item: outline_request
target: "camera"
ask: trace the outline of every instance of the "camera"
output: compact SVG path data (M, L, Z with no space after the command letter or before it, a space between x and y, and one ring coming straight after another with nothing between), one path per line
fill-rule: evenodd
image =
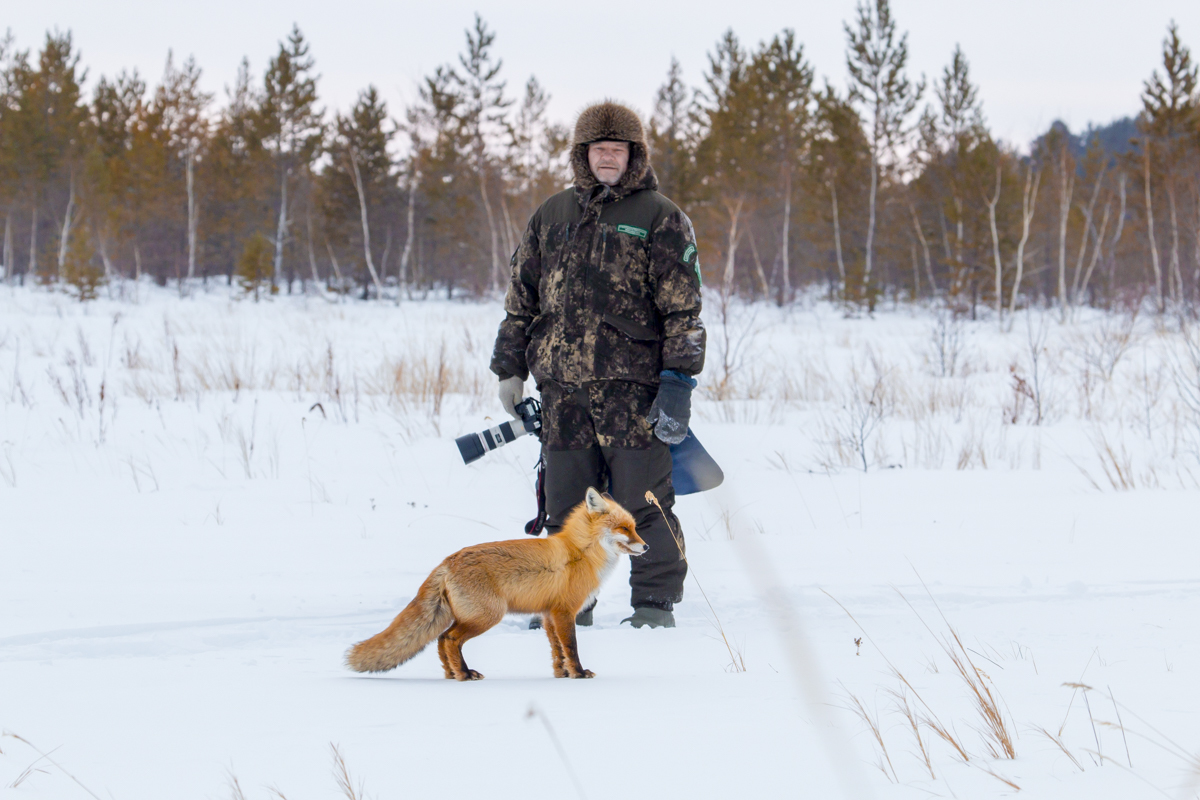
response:
M465 464L474 462L489 452L505 445L526 434L535 434L539 432L542 424L541 413L541 404L535 398L529 397L517 404L514 409L521 418L506 421L496 426L478 433L469 434L459 437L455 441Z

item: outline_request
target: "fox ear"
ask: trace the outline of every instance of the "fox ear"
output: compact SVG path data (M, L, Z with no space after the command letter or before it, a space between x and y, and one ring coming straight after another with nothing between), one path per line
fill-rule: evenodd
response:
M608 508L607 504L598 492L594 488L590 487L586 491L585 501L587 509L590 513L595 514L604 513Z

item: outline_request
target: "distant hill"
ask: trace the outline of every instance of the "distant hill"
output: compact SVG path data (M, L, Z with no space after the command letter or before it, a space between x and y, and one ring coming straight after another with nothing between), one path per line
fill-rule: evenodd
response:
M1127 115L1104 125L1089 124L1085 130L1078 134L1072 133L1067 125L1058 119L1051 124L1050 129L1064 131L1068 137L1072 154L1077 161L1081 161L1090 142L1094 140L1112 157L1132 152L1135 148L1131 141L1139 136L1136 126L1136 117ZM1031 144L1030 152L1037 153L1046 135L1038 136Z
M1138 136L1135 117L1127 116L1115 120L1103 126L1090 125L1079 138L1081 147L1091 140L1096 139L1104 150L1114 155L1128 153L1134 149L1131 140Z

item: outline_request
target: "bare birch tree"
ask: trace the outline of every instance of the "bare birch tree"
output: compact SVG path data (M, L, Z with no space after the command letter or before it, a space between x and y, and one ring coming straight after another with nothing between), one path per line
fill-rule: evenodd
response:
M1035 167L1032 158L1027 165L1025 183L1022 196L1022 232L1018 243L1015 261L1015 271L1009 307L1010 322L1014 315L1024 271L1025 248L1029 239L1031 223L1035 213L1038 190L1040 182L1041 171Z
M323 110L317 108L317 76L312 72L316 62L309 56L309 45L296 25L285 43L281 43L278 53L271 61L266 74L260 114L263 128L263 141L274 161L279 189L279 196L274 239L273 284L278 286L283 278L283 251L290 227L289 183L298 168L310 166L319 151L324 135Z
M1068 295L1066 275L1066 248L1067 234L1075 181L1075 163L1068 150L1069 136L1065 128L1053 128L1047 144L1057 177L1058 203L1058 294L1062 319L1066 321L1069 311L1070 301Z
M359 93L357 101L348 114L335 116L335 133L329 145L329 152L336 162L334 172L327 174L326 209L326 215L347 216L349 202L339 188L337 172L343 173L342 181L349 180L354 190L364 263L379 300L385 296L381 272L386 269L387 245L384 254L381 268L376 267L371 238L371 210L378 214L398 203L398 191L394 161L389 148L398 128L389 123L387 108L373 85Z
M360 215L365 263L376 289L376 299L383 299L383 287L376 269L371 251L370 234L367 203L363 180L358 162L358 154L354 146L349 146L346 155L350 168L350 172L359 201Z
M1165 300L1160 262L1154 227L1154 222L1151 179L1151 141L1148 136L1143 138L1143 180L1144 184L1147 227L1147 234L1151 255L1151 262L1155 279L1155 292L1159 314L1165 310Z
M848 43L847 66L851 76L850 99L864 106L867 124L871 163L868 216L862 289L869 307L874 307L871 291L874 245L877 222L877 200L881 172L893 168L897 148L907 136L906 121L916 107L924 88L924 81L914 85L904 74L908 56L906 32L897 39L896 28L888 0L859 0L854 25L843 24Z
M212 94L201 91L199 84L201 72L193 57L189 57L179 69L174 66L173 53L169 51L162 82L155 94L152 111L160 118L170 154L184 165L186 196L187 269L186 278L189 283L195 278L197 253L199 211L196 191L195 168L209 137L209 123L205 113L213 98Z
M57 278L61 283L65 278L65 266L70 244L70 238L76 215L76 206L75 175L72 169L69 179L69 193L60 234L60 239L57 260Z
M1089 146L1089 150L1085 159L1084 170L1085 179L1089 173L1095 174L1091 195L1087 203L1078 203L1077 207L1083 215L1084 224L1080 239L1080 244L1073 273L1070 295L1070 301L1072 305L1080 302L1083 265L1089 242L1095 232L1094 221L1094 209L1106 177L1108 155L1102 152L1094 140Z
M995 300L998 326L1003 329L1002 264L1000 255L999 240L996 219L996 207L1000 199L1002 175L1002 167L997 164L995 190L991 198L985 198L988 209L994 261L995 279Z

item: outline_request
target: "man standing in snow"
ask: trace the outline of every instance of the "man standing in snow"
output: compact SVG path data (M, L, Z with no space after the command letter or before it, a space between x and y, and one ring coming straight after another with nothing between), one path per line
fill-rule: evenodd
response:
M701 279L695 238L690 219L672 202L658 193L642 123L633 110L612 101L585 108L576 122L570 156L575 186L551 197L535 212L512 259L512 273L490 369L500 377L500 401L511 415L523 395L525 377L532 373L542 398L547 529L555 534L590 486L608 486L613 498L632 513L649 552L632 561L631 586L632 626L674 627L673 605L681 599L687 566L681 555L683 537L675 514L670 446L685 439L690 415L690 395L705 359L705 333L701 320ZM645 496L648 489L658 498L671 526ZM577 623L591 625L591 606L580 613Z

